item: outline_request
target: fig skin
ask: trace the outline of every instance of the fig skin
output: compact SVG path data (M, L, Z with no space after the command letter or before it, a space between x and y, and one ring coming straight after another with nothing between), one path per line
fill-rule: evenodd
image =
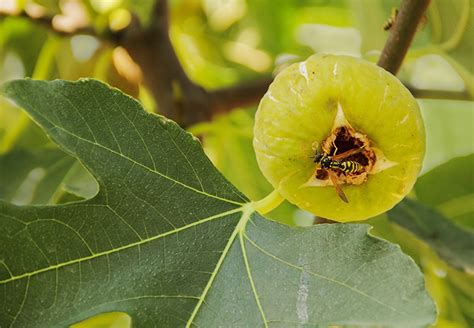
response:
M341 222L363 220L385 212L401 201L412 188L420 171L425 151L425 132L419 107L415 99L396 77L376 65L354 57L317 54L310 57L305 62L293 64L285 69L277 76L259 105L255 119L253 143L259 166L266 178L282 196L299 207L321 217ZM347 121L356 131L365 135L370 139L370 145L381 151L387 160L398 163L375 174L369 174L367 181L359 185L344 184L340 185L350 202L346 204L339 198L333 186L308 186L308 182L314 177L316 166L314 162L315 150L332 132L339 104Z

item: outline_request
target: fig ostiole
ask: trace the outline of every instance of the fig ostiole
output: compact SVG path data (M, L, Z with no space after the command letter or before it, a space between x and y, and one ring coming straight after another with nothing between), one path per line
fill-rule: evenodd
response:
M278 75L261 101L256 114L254 130L254 147L259 165L264 175L282 197L317 216L341 222L363 220L382 213L390 209L410 191L420 170L424 154L425 140L423 123L417 102L397 78L376 65L353 57L328 55L314 55L304 62L291 65Z

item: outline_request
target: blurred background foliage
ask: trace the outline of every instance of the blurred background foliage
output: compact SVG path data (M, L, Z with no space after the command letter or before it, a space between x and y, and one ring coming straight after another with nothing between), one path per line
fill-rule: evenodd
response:
M421 210L414 209L417 227L405 229L389 214L368 220L374 227L373 234L397 243L416 261L425 275L427 287L438 306L439 318L436 327L474 327L474 266L454 265L451 259L458 257L469 258L474 248L474 193L473 189L474 113L473 99L474 95L474 6L472 0L433 0L398 76L419 100L427 132L427 151L423 171L410 197L439 214L440 227L446 227L447 222L465 234L467 249L460 249L450 257L443 256L450 251L450 242L441 242L430 233L431 225L423 226ZM288 63L304 59L313 53L324 52L352 55L376 62L387 37L383 27L399 0L169 0L170 25L169 32L174 49L186 73L192 81L208 89L214 89L272 76ZM106 31L120 31L137 19L142 26L150 25L155 0L0 0L0 82L27 76L37 79L62 79L75 80L81 77L93 77L104 81L139 99L148 111L159 111L150 91L144 86L141 69L132 59L125 49L91 34L90 30L100 35ZM0 197L16 204L55 204L93 197L97 191L97 183L78 161L58 149L30 119L6 99L0 99ZM204 149L219 170L252 200L260 199L273 189L259 171L252 148L253 122L256 105L245 108L238 108L228 114L215 116L211 122L202 122L189 127L190 131L201 138ZM312 225L315 217L286 203L268 215L273 219L292 225ZM130 319L125 315L110 314L88 323L87 327L121 327L129 325ZM52 18L52 29L38 23L42 17ZM85 34L73 32L87 28L89 32Z

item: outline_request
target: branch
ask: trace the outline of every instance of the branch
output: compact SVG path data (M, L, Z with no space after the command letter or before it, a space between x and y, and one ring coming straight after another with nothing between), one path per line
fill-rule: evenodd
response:
M91 27L84 27L71 31L64 31L56 29L52 17L33 17L24 12L18 15L44 26L58 34L68 36L76 34L89 34L125 47L135 61L140 66L144 76L144 82L153 95L161 113L185 126L211 119L217 113L228 112L237 107L246 106L257 103L267 90L271 82L270 78L212 91L207 91L189 79L180 63L168 34L169 24L168 0L161 0L156 2L151 23L147 28L143 28L136 19L126 29L119 32L106 31L100 34ZM398 15L392 28L378 63L378 65L395 74L398 70L414 36L418 25L430 1L426 0L403 0ZM0 18L8 16L0 13Z
M158 106L160 113L184 126L210 119L209 106L209 97L204 89L189 79L180 63L169 36L169 17L167 0L159 0L155 5L151 24L137 33L127 33L121 41L121 45L126 48L133 59L142 69L145 84L151 92Z
M184 127L200 122L210 120L217 113L227 112L236 107L253 104L259 101L268 87L270 80L261 81L213 91L206 90L189 79L178 58L168 34L169 24L168 0L159 0L155 6L153 20L149 28L135 37L124 37L122 44L142 69L144 76L145 83L151 91L158 105L160 113L174 120Z
M210 120L215 114L228 112L237 107L252 105L258 102L264 94L271 82L270 78L225 88L210 91L206 90L189 79L178 58L169 36L169 17L168 0L161 0L156 2L151 23L147 28L141 27L135 16L131 24L124 30L117 32L107 30L100 34L91 27L82 27L72 31L66 31L60 30L54 26L54 17L32 17L26 11L12 17L22 17L45 27L58 35L67 36L78 34L88 34L109 42L123 46L142 70L145 84L151 92L159 109L160 113L174 120L184 127L203 121ZM0 18L12 16L0 13Z
M259 102L267 90L272 80L271 78L251 82L244 84L238 85L231 87L214 90L209 92L210 101L213 113L222 113L227 112L237 107L248 106Z
M400 6L398 14L392 27L384 48L377 64L381 67L395 75L396 75L401 65L419 25L431 0L403 0Z

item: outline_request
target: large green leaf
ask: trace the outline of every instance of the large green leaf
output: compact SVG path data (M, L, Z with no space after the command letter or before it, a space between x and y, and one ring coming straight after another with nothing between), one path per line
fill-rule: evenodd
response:
M468 271L474 271L474 233L463 229L430 207L409 199L406 199L388 212L389 219L407 229L426 242L439 254L441 258L454 267Z
M10 82L3 91L21 106L47 131L49 136L69 153L79 158L99 182L100 192L91 200L55 206L17 206L0 201L0 327L63 327L99 313L117 311L130 313L136 327L165 326L280 326L346 324L364 325L419 326L434 321L435 309L425 290L422 277L414 262L400 251L400 247L367 235L368 226L352 224L317 225L311 228L292 228L269 221L254 213L254 204L249 202L213 168L196 139L169 120L143 111L137 102L97 81L85 80L74 83L61 81L47 82L26 80Z

